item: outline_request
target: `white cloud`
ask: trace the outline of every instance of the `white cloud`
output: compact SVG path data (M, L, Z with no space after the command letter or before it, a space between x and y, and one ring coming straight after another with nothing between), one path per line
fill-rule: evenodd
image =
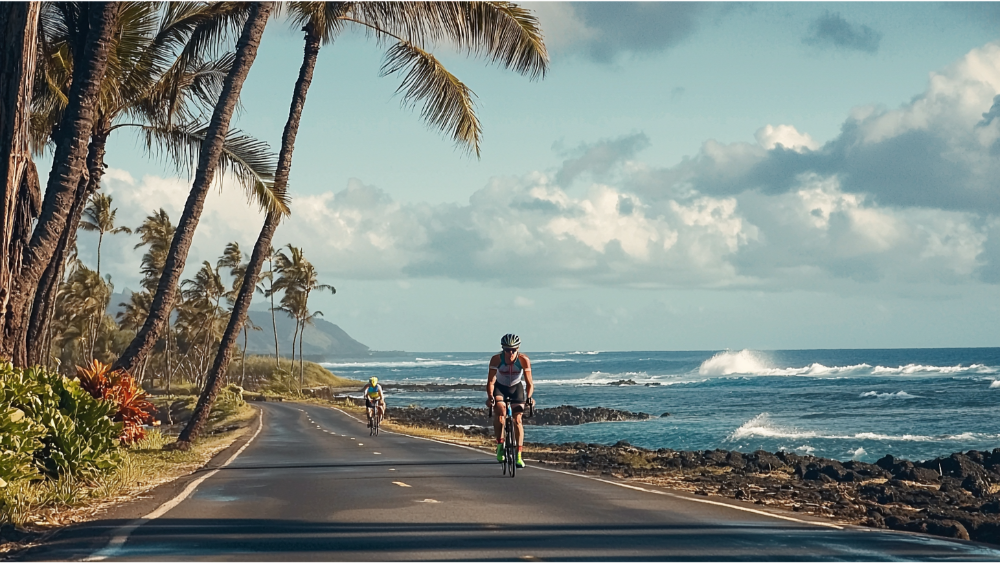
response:
M779 143L786 148L801 152L805 149L812 150L819 148L819 144L807 133L800 133L794 126L788 125L779 125L776 127L769 124L755 132L755 137L759 145L767 150L773 150Z

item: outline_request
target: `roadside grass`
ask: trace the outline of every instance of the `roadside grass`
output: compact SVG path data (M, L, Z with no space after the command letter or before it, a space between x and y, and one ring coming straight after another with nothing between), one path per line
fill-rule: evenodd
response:
M122 463L111 472L86 480L63 477L56 480L30 481L15 481L0 490L0 524L13 524L26 532L42 533L53 528L94 519L114 505L133 499L158 486L201 468L216 454L230 445L249 430L252 421L258 416L257 410L244 403L227 409L224 413L211 418L203 438L199 439L189 451L163 450L164 447L176 441L176 436L165 435L158 429L149 430L145 438L122 452ZM0 542L0 553L25 546L12 542L4 543Z
M246 359L246 381L259 381L266 390L272 391L283 394L288 393L297 394L299 379L299 364L297 360L293 365L290 359L282 357L277 367L273 356L250 355ZM317 363L306 361L303 364L303 387L310 387L326 386L331 387L356 387L360 389L364 382L348 379L335 375ZM243 376L243 365L238 361L232 361L228 371L228 380L232 382L239 382Z

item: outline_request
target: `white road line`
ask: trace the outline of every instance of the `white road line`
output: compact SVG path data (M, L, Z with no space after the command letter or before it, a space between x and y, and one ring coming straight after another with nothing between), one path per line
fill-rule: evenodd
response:
M194 492L200 484L234 461L254 440L263 428L262 416L264 410L260 410L258 420L258 429L248 441L224 463L218 468L204 475L192 482L178 495L145 516L130 522L114 531L111 538L106 546L82 561L101 561L109 557L117 556L131 534L137 529L146 523L160 517L179 504Z
M831 523L807 520L776 514L769 512L706 499L692 498L663 491L655 490L598 478L583 474L542 467L536 465L530 467L537 469L593 480L621 487L664 496L687 501L713 505L799 523L842 530L844 527ZM493 454L476 448L442 441L424 437L401 434L408 437L447 445L472 451L488 456ZM348 416L355 417L339 409L333 408ZM386 431L393 434L398 433Z
M845 527L830 523L806 520L759 510L706 499L692 498L663 491L639 487L623 483L598 478L583 474L542 467L536 465L528 467L597 481L621 487L669 497L681 500L709 504L732 509L800 523L843 530ZM439 443L469 450L485 455L492 455L492 453L471 447L418 436L410 436L408 437Z
M413 488L411 486L402 482L397 482L399 481L392 483L401 487L409 488Z

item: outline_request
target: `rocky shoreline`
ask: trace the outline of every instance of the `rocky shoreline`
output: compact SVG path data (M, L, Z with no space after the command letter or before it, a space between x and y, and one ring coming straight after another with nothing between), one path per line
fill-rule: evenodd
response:
M481 408L461 407L439 407L435 408L409 407L400 408L392 407L387 409L387 418L398 423L431 427L459 427L472 434L485 434L488 421L486 407ZM648 420L652 417L646 413L636 413L600 407L588 408L580 408L567 405L558 407L534 410L533 416L522 419L526 425L576 425L595 422L611 422Z
M724 497L831 518L840 522L1000 544L1000 450L959 452L919 463L887 456L874 463L835 460L786 452L741 452L716 449L701 451L649 450L621 441L614 445L576 443L556 444L525 443L525 456L542 464L579 471L604 474L692 492L699 495ZM435 409L415 408L390 408L387 414L392 422L426 427L459 430L468 435L487 437L493 430L485 428L485 409L439 407ZM537 409L534 424L579 424L590 422L649 419L651 415L603 408L583 409L566 405L552 409Z

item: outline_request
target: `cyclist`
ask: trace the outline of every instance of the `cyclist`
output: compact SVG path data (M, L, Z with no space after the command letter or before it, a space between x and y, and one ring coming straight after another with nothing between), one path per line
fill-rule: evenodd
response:
M378 382L378 378L373 376L369 380L369 384L365 386L363 390L369 422L370 428L374 417L374 411L377 407L379 416L383 419L385 418L385 401L382 387Z
M521 456L523 441L522 415L526 404L534 404L532 397L533 387L529 357L519 353L520 340L518 336L513 334L506 334L501 339L502 353L492 356L489 365L487 387L487 406L494 408L494 426L497 445L497 460L503 462L506 455L514 455L514 452L505 452L503 441L503 425L506 412L506 402L510 403L514 424L515 438L517 442L516 463L517 467L525 467Z

